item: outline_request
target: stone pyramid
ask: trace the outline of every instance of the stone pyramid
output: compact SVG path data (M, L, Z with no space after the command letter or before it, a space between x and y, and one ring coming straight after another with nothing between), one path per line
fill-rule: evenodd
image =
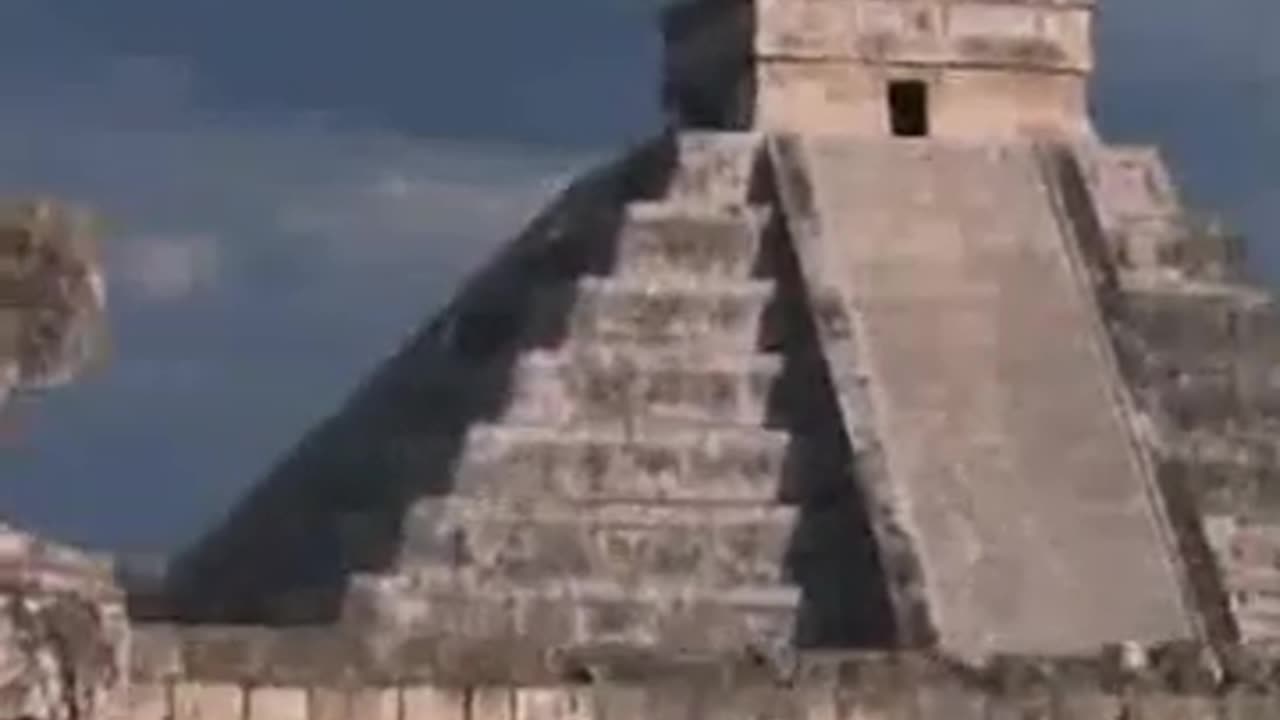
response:
M468 282L455 299L285 458L224 522L179 557L153 612L190 623L330 624L391 643L477 647L512 656L566 648L625 649L663 657L768 655L811 649L936 647L954 657L1091 654L1113 645L1266 643L1280 632L1275 497L1275 313L1271 298L1244 280L1238 243L1214 226L1189 220L1159 155L1149 148L1109 147L1094 134L1086 105L1093 2L695 0L667 10L665 96L673 128L580 179Z
M314 614L338 582L343 613L442 635L462 633L548 643L635 643L703 650L791 643L891 643L895 628L851 457L795 261L769 203L749 195L759 181L759 139L685 133L656 142L572 189L375 378L343 411L302 446L223 530L179 564L198 596L225 618L286 618Z

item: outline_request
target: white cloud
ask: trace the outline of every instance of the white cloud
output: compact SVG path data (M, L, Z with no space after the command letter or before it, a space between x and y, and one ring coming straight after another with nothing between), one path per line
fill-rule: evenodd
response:
M128 289L148 300L167 301L183 299L198 291L212 289L218 274L219 248L216 236L207 234L186 236L147 236L129 241L124 250L126 256L119 264L119 281Z
M93 497L103 472L112 477L112 501L98 508L105 537L161 538L167 543L201 525L250 484L314 422L337 406L352 386L444 300L450 288L513 233L554 189L547 180L562 177L588 160L580 153L536 146L404 137L388 131L332 126L318 113L226 117L208 114L193 104L182 65L160 59L102 63L106 71L12 81L12 69L0 68L0 196L44 192L75 201L102 214L109 232L103 243L110 299L112 361L91 380L46 399L52 408L32 435L28 460L20 467L0 466L0 514L38 515L84 529L85 517L70 518L54 497ZM166 498L178 521L138 524L133 508L156 497L178 475L184 482ZM35 499L17 496L14 488L42 488Z
M302 190L281 205L277 220L280 227L288 232L312 236L320 243L318 249L330 263L356 271L362 266L384 267L404 262L449 261L462 258L475 262L477 250L493 248L507 239L553 195L569 173L562 168L586 164L584 159L569 155L552 163L514 161L502 174L489 179L448 177L433 173L429 164L404 163L373 172L363 186L358 178L328 187ZM477 148L477 159L483 159L483 148Z

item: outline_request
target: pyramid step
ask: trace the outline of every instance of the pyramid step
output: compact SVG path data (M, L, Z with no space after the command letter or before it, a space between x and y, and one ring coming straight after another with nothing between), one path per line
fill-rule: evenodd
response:
M750 133L683 131L676 136L676 160L668 190L668 197L673 201L714 206L744 205L749 198L761 147L761 136Z
M567 330L569 336L584 342L616 343L625 346L642 345L683 349L748 353L756 347L763 310L775 291L771 281L687 280L682 282L677 278L662 278L645 281L615 277L587 277L580 280L565 301L569 302ZM563 305L557 309L554 303L544 303L539 306L554 313L543 320L556 326L564 316Z
M1244 347L1265 348L1273 354L1280 350L1280 311L1266 296L1241 287L1206 285L1194 291L1131 291L1125 293L1124 318L1144 339L1170 361L1192 365L1233 360Z
M618 244L616 272L623 276L646 277L679 274L745 279L750 276L759 250L761 231L767 216L767 210L760 208L698 208L664 202L636 202L627 206Z
M798 510L787 506L701 505L614 503L579 505L533 501L521 504L494 502L473 497L426 498L416 502L403 521L400 566L408 570L431 566L471 571L481 577L517 582L556 578L596 578L628 583L688 580L709 588L730 588L783 582Z
M799 591L783 587L744 588L730 591L701 589L693 583L670 584L653 581L632 585L606 581L554 580L536 583L511 583L479 579L467 573L426 572L394 576L355 575L347 593L344 621L369 628L392 628L398 637L443 637L455 641L503 641L547 647L613 645L701 652L731 652L751 648L784 646L792 640Z
M511 385L511 401L503 419L518 424L576 425L610 423L632 424L670 421L746 425L759 425L765 420L770 392L782 366L779 357L767 355L691 357L676 353L649 350L631 351L600 345L572 344L558 351L532 351L519 357Z
M769 502L786 492L786 474L796 466L787 464L789 453L807 455L787 433L750 428L695 428L660 426L634 429L574 428L501 425L477 425L470 430L455 482L458 492L471 495L503 495L515 498L561 498L580 501L596 501Z

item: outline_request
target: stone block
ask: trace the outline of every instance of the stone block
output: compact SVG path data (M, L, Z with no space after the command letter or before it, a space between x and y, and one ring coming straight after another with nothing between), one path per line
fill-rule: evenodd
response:
M182 642L183 666L188 677L221 682L252 682L267 670L267 665L264 661L266 650L272 639L272 632L265 627L218 625L179 627Z
M1273 692L1246 690L1231 691L1222 699L1221 708L1222 712L1221 716L1222 720L1257 720L1280 717L1280 698Z
M134 682L129 686L126 705L127 720L171 720L174 711L170 704L170 686L166 683Z
M351 692L345 689L337 687L315 687L310 690L308 697L308 714L309 720L364 720L351 713ZM394 714L388 720L399 720Z
M704 687L692 696L699 702L696 706L708 720L737 720L741 718L768 718L772 720L818 720L834 718L834 707L829 696L821 695L815 697L791 688L753 682L738 684L728 684L718 687ZM810 704L810 700L817 700L816 704Z
M855 690L843 689L837 693L835 702L836 716L839 720L944 720L941 718L917 718L910 692L864 693Z
M570 686L559 686L555 687L534 687L520 688L515 691L515 714L513 720L595 720L597 716L594 701L594 696L589 688Z
M1125 293L1124 320L1138 331L1147 343L1163 356L1179 364L1202 362L1211 358L1233 357L1244 347L1259 343L1274 344L1280 324L1276 320L1274 308L1255 293L1231 286L1188 287L1186 292L1150 291Z
M400 700L399 693L396 689L384 688L369 688L353 691L350 696L351 719L360 720L404 720L400 716Z
M1050 693L1036 690L1029 690L1024 692L992 694L987 701L987 720L1023 720L1031 718L1050 720L1054 707L1054 700ZM935 720L944 720L944 716L939 716Z
M1125 711L1124 702L1118 695L1105 694L1096 690L1081 688L1062 692L1056 697L1054 705L1054 720L1097 720L1123 717Z
M769 281L684 283L628 282L613 278L584 278L577 286L574 294L565 299L572 303L566 328L572 338L586 342L619 343L624 346L679 347L686 350L749 352L754 348L762 313L775 288ZM539 303L539 310L551 315L538 321L538 326L557 325L565 309Z
M245 699L243 690L239 685L228 683L179 682L173 686L173 720L245 720Z
M918 720L986 720L986 700L982 692L974 688L969 688L958 684L938 681L924 683L915 691L915 704Z
M465 690L454 688L443 688L431 686L412 686L401 689L403 712L402 720L470 720L467 716L467 695Z
M456 476L456 491L469 496L503 498L515 502L561 499L573 501L718 501L770 503L779 498L785 473L800 473L805 463L822 459L805 442L791 439L786 433L746 428L651 428L628 431L597 428L573 429L485 425L470 430Z
M597 720L632 720L638 718L651 718L647 706L647 693L643 686L632 684L627 685L617 684L600 684L594 686L593 700Z
M555 352L534 352L521 355L509 380L511 398L503 419L516 424L540 424L600 427L607 423L620 423L623 427L667 421L693 421L711 424L758 425L764 421L774 380L781 370L781 361L775 356L696 358L666 353L645 353L594 346L574 346Z
M749 507L610 503L581 508L544 502L505 507L477 499L419 500L404 524L404 543L401 562L405 567L442 566L498 575L514 582L567 577L621 580L695 581L709 588L782 583L796 518L795 509L777 506Z
M790 57L828 58L848 56L851 38L856 35L855 20L858 14L850 11L857 7L835 0L815 0L807 2L792 2L788 0L761 0L756 3L755 50L763 55L781 55Z
M1198 372L1165 379L1151 386L1149 391L1154 395L1151 399L1166 411L1180 427L1221 427L1242 417L1248 398L1241 397L1234 373L1227 369L1217 371Z
M761 586L724 589L706 588L693 581L628 583L597 579L550 578L537 581L519 582L465 573L438 573L426 568L405 573L403 585L387 584L369 590L383 596L377 601L386 606L412 605L411 612L390 611L391 625L425 637L435 637L469 645L515 643L530 636L547 647L562 645L603 646L613 644L635 648L669 647L691 652L711 652L786 645L792 637L795 612L800 600L800 590L790 586ZM490 614L502 618L502 623L484 621Z
M628 206L618 241L615 273L636 278L675 275L747 280L753 269L759 247L760 229L764 222L763 214L739 209L708 209L672 202L659 203L633 203Z
M948 12L948 31L957 36L996 37L1029 37L1037 34L1037 26L1040 22L1040 14L1035 7L1027 5L1012 5L977 3L956 3Z
M408 720L408 716L402 717L400 713L400 690L393 688L363 687L349 687L316 687L311 689L308 700L308 720Z
M178 630L169 625L138 623L131 627L129 660L131 677L136 679L163 680L180 677L184 670L181 643L178 636Z
M745 203L750 195L760 146L760 136L748 133L703 132L679 132L676 138L676 151L675 166L667 190L669 199L681 203L699 202L714 206L729 206Z
M791 692L795 696L795 700L804 710L806 720L838 720L835 688L822 683L796 685Z
M1218 703L1212 698L1164 693L1152 693L1136 697L1130 717L1134 720L1219 720L1220 716Z
M308 694L306 689L301 687L260 686L249 689L247 696L247 720L308 720Z
M470 714L468 720L516 720L516 697L515 692L512 688L500 686L482 686L471 689L470 694Z

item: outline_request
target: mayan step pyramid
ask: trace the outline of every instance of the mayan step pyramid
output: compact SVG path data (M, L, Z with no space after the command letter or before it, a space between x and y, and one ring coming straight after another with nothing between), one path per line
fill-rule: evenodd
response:
M513 648L620 647L681 654L774 654L787 649L937 647L958 657L1085 654L1118 643L1263 641L1280 633L1276 466L1276 327L1272 299L1243 280L1240 247L1226 232L1188 219L1159 155L1148 148L1106 146L1094 133L1087 106L1093 2L697 1L667 10L664 96L673 128L573 183L327 421L306 436L229 517L174 563L164 611L191 622L334 623L379 636Z
M1280 327L1273 296L1247 279L1242 244L1218 223L1192 219L1155 149L1106 145L1088 116L1093 0L687 0L664 11L666 130L570 185L199 541L148 577L0 526L0 720L697 720L713 718L944 720L1280 717ZM0 236L0 297L23 298L0 358L64 358L102 303L95 271L83 262L33 263L31 232Z

